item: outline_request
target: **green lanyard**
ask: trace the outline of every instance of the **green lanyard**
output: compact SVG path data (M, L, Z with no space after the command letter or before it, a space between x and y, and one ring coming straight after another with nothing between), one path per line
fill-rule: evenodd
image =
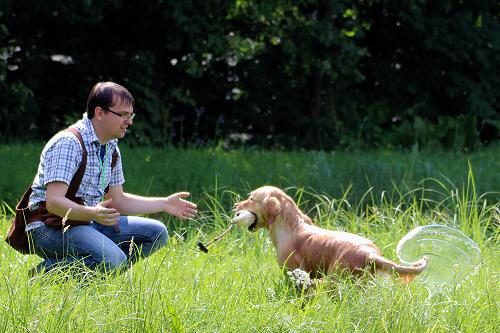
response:
M106 168L108 157L108 144L106 144L105 147L105 152L104 159L101 158L101 148L99 148L100 171L100 182L99 180L101 190L102 190L103 195L100 201L104 201L104 195L106 176Z

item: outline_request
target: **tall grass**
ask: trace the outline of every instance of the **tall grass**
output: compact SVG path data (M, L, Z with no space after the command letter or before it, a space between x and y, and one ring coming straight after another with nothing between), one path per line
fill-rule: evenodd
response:
M440 292L431 292L418 284L402 285L394 281L377 278L356 280L336 276L332 283L320 285L313 294L305 295L297 292L276 262L274 249L265 230L253 234L235 227L206 254L197 251L195 243L211 239L227 227L232 204L247 194L221 189L219 180L199 194L200 206L204 208L198 219L189 223L166 219L171 235L168 246L149 258L141 261L121 276L95 276L86 270L76 275L59 272L29 279L26 272L40 260L35 256L23 256L10 249L4 242L0 243L0 332L320 332L498 332L499 282L499 242L500 202L491 202L478 193L472 168L468 168L467 181L463 188L442 177L417 182L413 189L407 190L395 182L392 189L378 193L371 187L354 201L349 199L350 186L336 198L307 186L289 186L285 189L319 225L361 234L373 240L387 257L395 259L395 246L404 234L416 226L436 223L450 225L463 231L479 244L483 254L483 261L478 273L456 288ZM0 219L3 232L7 228L9 213L5 207Z
M499 201L500 195L490 193L500 191L500 145L468 153L412 150L406 153L392 151L349 152L299 151L285 152L277 151L241 150L227 151L219 148L205 149L162 149L121 147L122 151L126 181L124 189L133 193L156 195L165 195L176 191L187 190L193 193L194 201L203 200L202 192L215 195L215 191L229 190L242 194L264 184L272 184L284 188L292 186L337 198L344 196L352 203L358 201L365 195L379 198L383 195L388 200L398 198L404 193L419 191L423 179L437 179L460 189L467 184L468 164L471 163L475 177L476 193L485 194L489 200ZM37 168L42 144L16 144L10 145L0 144L0 170L4 176L0 178L0 199L13 206L33 178ZM430 186L437 185L427 181L425 196L431 199Z

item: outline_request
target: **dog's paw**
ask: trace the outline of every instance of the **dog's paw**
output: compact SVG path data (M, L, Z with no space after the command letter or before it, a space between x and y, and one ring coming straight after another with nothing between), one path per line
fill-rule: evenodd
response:
M310 277L309 273L297 268L292 271L288 271L287 274L289 278L294 284L297 289L299 293L306 292L312 285L312 281Z

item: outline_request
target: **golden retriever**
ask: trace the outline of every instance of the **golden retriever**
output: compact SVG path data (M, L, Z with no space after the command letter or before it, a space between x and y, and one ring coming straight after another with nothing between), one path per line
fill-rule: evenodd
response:
M402 266L383 257L375 244L366 238L350 233L323 229L313 224L310 218L301 211L293 200L280 189L272 186L263 186L251 192L249 198L235 204L236 214L233 222L252 231L262 228L267 228L277 252L278 263L290 270L299 269L306 271L314 278L346 270L354 275L358 275L368 269L373 272L382 273L394 272L398 274L401 280L408 282L425 269L427 262L425 257L409 266Z

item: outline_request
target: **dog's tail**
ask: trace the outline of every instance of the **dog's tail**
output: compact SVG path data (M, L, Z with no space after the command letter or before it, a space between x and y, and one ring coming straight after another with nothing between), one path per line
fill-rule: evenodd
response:
M427 264L427 258L425 257L417 261L410 264L410 266L402 266L383 257L377 254L372 254L370 259L374 263L376 268L388 272L394 272L398 274L400 279L406 282L409 282L426 268Z

